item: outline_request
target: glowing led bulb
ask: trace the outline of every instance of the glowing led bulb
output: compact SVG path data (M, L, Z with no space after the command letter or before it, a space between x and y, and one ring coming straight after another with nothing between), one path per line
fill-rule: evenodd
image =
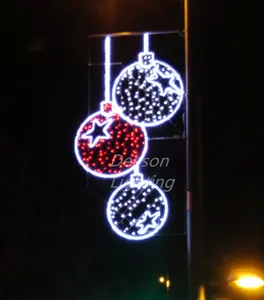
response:
M242 277L235 281L235 283L238 287L246 289L256 289L260 288L264 286L264 281L260 278L256 276L250 275L246 275L244 276L240 276Z

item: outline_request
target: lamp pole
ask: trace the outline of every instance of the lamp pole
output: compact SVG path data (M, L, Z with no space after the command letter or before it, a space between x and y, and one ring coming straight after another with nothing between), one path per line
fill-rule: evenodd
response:
M187 249L187 267L188 289L188 296L189 300L191 300L192 296L192 271L191 273L192 265L192 255L191 251L192 245L191 240L192 242L191 218L192 220L192 184L191 173L192 169L191 164L192 157L191 156L192 152L191 152L190 127L190 114L189 91L189 38L189 0L184 0L184 26L185 60L185 132L186 154L186 219Z

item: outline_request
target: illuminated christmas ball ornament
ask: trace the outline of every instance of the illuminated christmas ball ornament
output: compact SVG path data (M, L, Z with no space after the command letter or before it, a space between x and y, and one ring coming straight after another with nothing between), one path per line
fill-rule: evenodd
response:
M114 112L111 102L103 101L101 104L101 111L93 114L86 119L80 126L75 139L75 154L82 167L88 172L95 176L106 178L113 178L123 176L132 171L135 166L141 163L147 151L147 133L143 127L128 122L121 118L120 115Z
M121 71L121 72L114 82L112 93L112 98L116 105L120 107L120 113L124 118L150 127L159 125L165 122L174 116L180 107L184 96L184 89L181 77L177 71L167 63L155 59L155 54L148 51L148 34L144 34L144 51L138 55L138 61L133 63Z
M157 185L150 181L144 180L142 174L132 174L130 180L130 181L119 186L113 193L108 201L107 208L107 217L111 227L115 233L124 238L130 240L142 240L150 238L159 232L167 220L168 214L168 202L164 193Z

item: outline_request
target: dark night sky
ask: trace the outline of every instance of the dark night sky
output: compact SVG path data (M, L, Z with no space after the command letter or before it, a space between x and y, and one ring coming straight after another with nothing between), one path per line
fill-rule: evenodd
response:
M110 232L104 219L105 200L109 192L109 184L92 178L88 180L73 155L73 139L77 126L87 115L88 47L99 47L88 43L87 34L135 30L182 29L182 4L178 1L166 0L167 5L161 4L161 0L143 1L108 0L110 1L22 1L8 12L4 21L6 30L2 45L1 77L3 85L1 92L1 103L7 111L1 141L3 152L1 166L1 177L2 181L1 202L0 268L2 272L0 287L2 299L122 299L144 299L155 293L159 296L163 291L156 283L157 276L168 269L175 284L175 294L182 289L184 278L184 237L170 237L171 233L181 231L183 222L183 204L179 201L173 204L172 215L165 237L159 237L143 244L132 245L120 240ZM260 187L262 176L257 162L261 152L251 145L248 136L256 137L257 121L243 103L239 85L238 36L238 20L230 2L228 11L224 3L200 2L192 5L191 60L192 97L195 109L201 104L203 162L201 171L195 173L195 183L201 176L203 207L205 251L206 263L204 268L210 275L235 258L242 260L261 257L263 248L262 236L261 205L262 191ZM177 184L170 196L183 200L183 175L184 145L179 142L174 149L164 153L165 146L153 147L149 156L171 156L172 166L166 172L175 172ZM154 40L155 50L162 57L183 69L183 56L174 58L172 42L166 41L167 48L161 46L160 40ZM101 94L100 70L93 74L91 92L91 108L95 110ZM135 51L125 49L123 54L120 46L116 53L129 62ZM201 223L202 214L197 214L196 222Z

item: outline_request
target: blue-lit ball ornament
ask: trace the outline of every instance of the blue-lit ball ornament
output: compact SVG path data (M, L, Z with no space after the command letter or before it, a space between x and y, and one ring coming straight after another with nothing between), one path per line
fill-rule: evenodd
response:
M139 54L137 62L133 63L121 71L121 72L114 82L112 93L112 98L116 105L120 108L119 113L127 120L138 123L147 127L156 126L161 124L167 121L173 117L179 109L184 97L184 89L183 82L180 75L176 70L166 63L155 59L155 56L153 52L143 52Z
M127 182L119 186L113 193L108 201L107 208L107 219L113 231L120 236L129 240L144 240L152 237L159 232L166 222L168 215L168 201L163 191L155 184L152 181L144 180L142 174L132 174L129 182Z

